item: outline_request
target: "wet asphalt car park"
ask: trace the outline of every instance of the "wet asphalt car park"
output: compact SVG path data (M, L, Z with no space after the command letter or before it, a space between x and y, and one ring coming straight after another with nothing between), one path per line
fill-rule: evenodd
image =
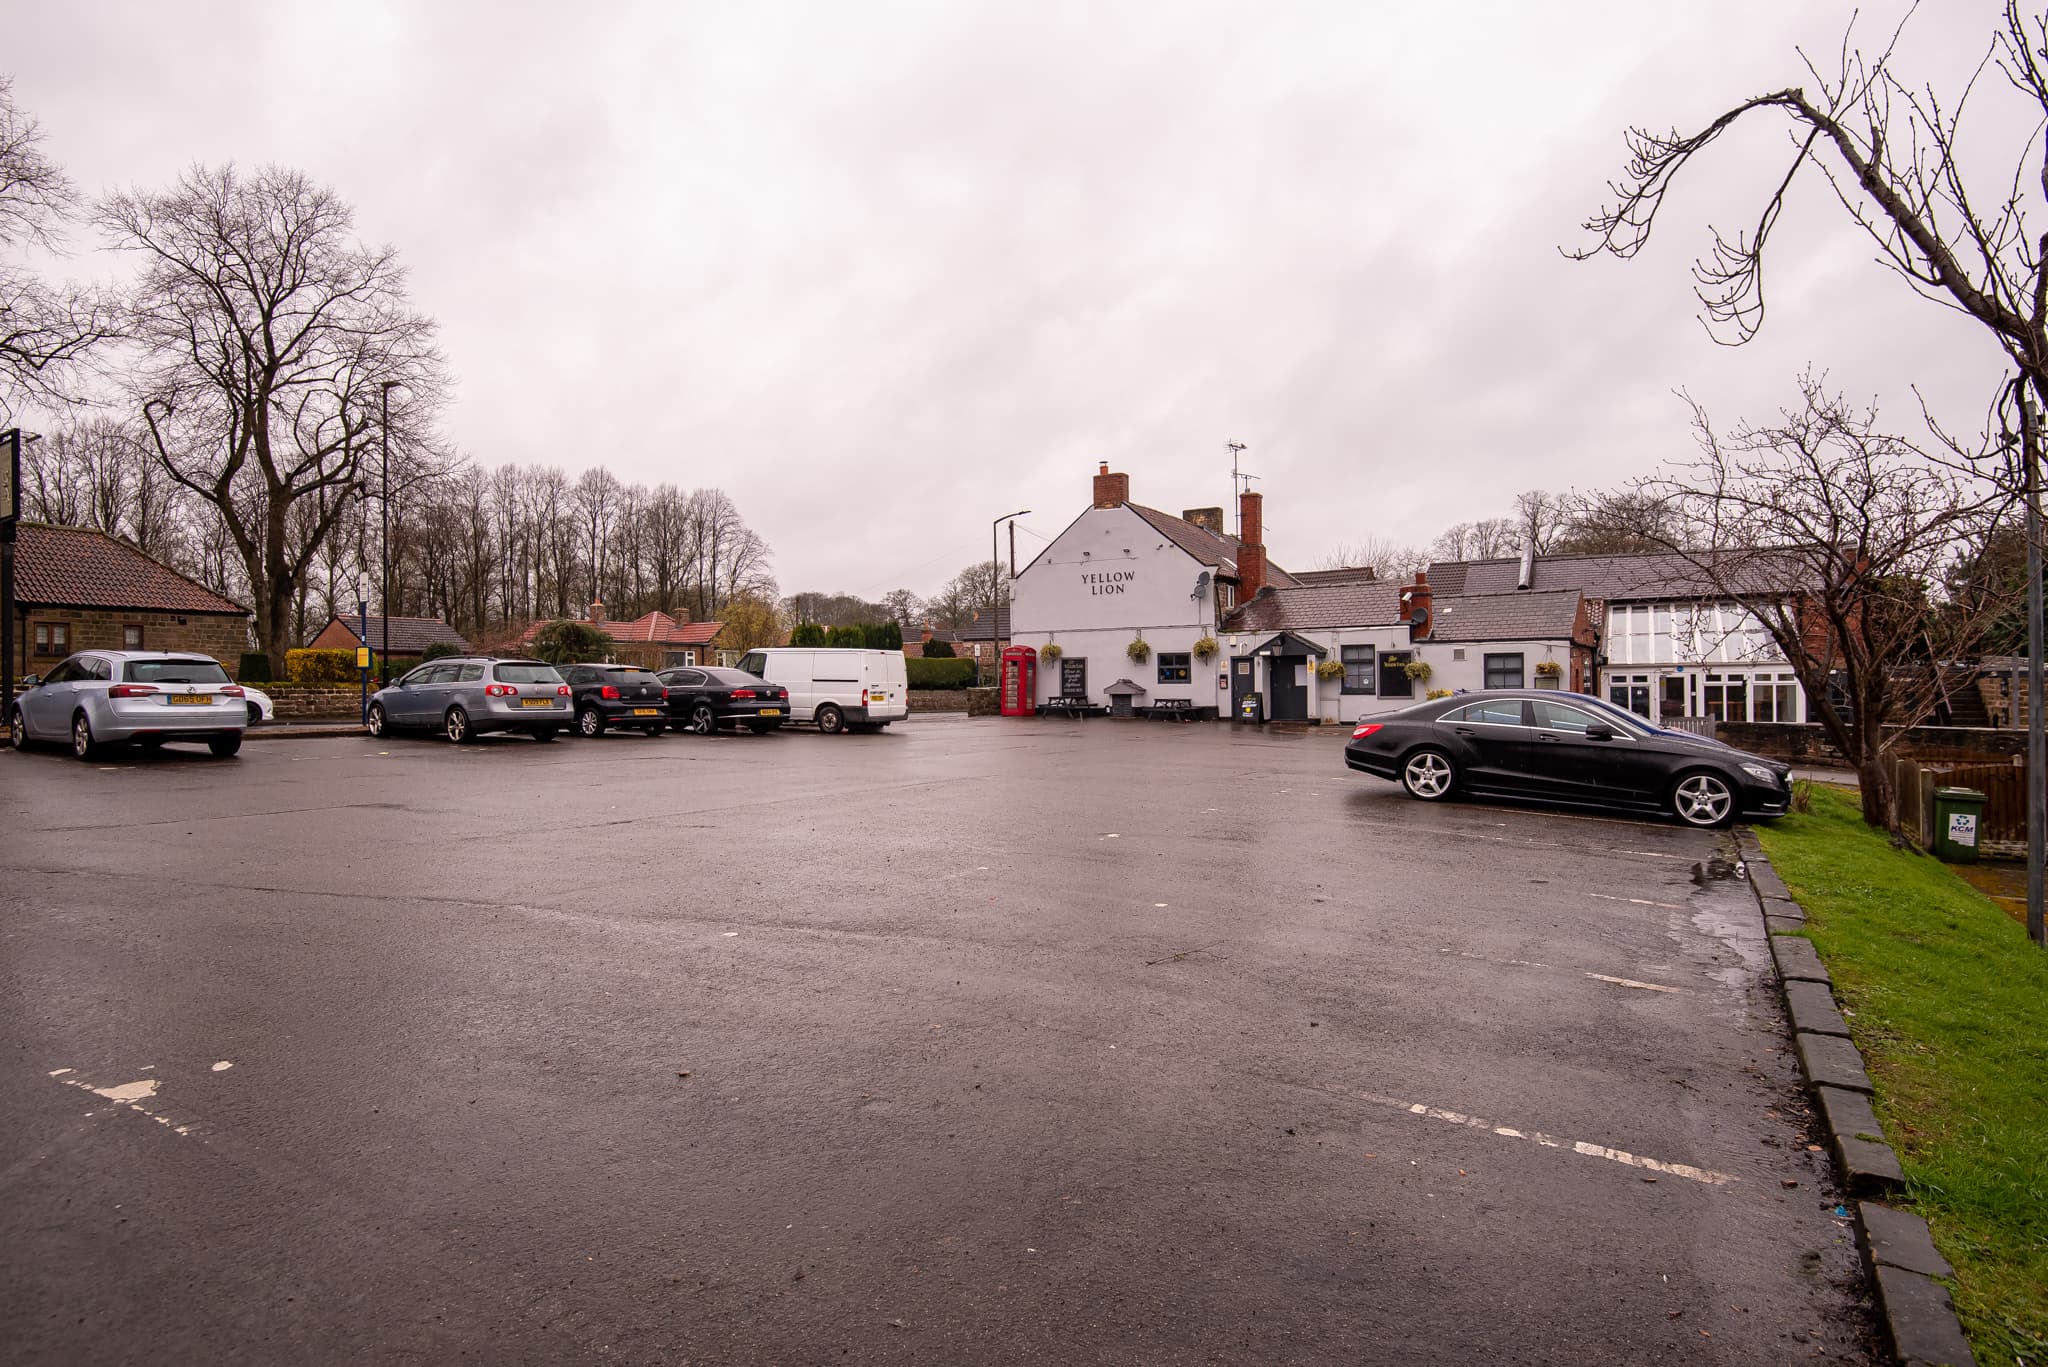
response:
M67 1362L976 1363L1864 1361L1869 1325L1855 1255L1823 1154L1812 1149L1753 905L1725 867L1729 838L1662 822L1480 803L1427 806L1343 765L1341 736L1094 722L917 721L877 736L672 737L633 745L343 739L254 742L231 763L162 752L82 765L57 752L0 755L0 1040L0 1361Z

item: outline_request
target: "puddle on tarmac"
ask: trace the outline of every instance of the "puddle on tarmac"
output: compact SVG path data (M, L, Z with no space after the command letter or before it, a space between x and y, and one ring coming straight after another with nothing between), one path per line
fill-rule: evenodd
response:
M1766 971L1769 952L1755 899L1750 892L1743 864L1718 851L1692 866L1691 878L1695 888L1690 900L1693 928L1734 952L1735 963L1722 954L1709 973L1723 987L1740 992Z

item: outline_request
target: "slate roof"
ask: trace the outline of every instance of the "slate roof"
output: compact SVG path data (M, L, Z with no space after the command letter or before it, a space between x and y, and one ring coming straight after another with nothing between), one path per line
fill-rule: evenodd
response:
M1295 572L1291 577L1303 586L1311 586L1379 582L1375 567L1366 566Z
M1399 622L1398 603L1400 585L1390 582L1370 581L1276 589L1274 593L1258 595L1232 612L1225 618L1224 629L1233 632L1266 632L1391 625Z
M1552 555L1536 557L1530 592L1573 589L1591 598L1613 601L1723 597L1706 573L1673 551L1599 555ZM1433 563L1428 569L1428 578L1436 594L1454 596L1516 593L1521 564L1518 557ZM1752 555L1742 565L1742 584L1755 591L1792 590L1806 578L1793 556Z
M1433 623L1429 640L1457 642L1570 639L1577 623L1582 594L1576 589L1433 597Z
M466 654L471 648L470 643L439 618L393 617L389 619L391 654L396 655L418 655L429 645L449 645ZM382 647L385 618L369 614L367 622L368 641L364 643L376 648ZM339 625L352 639L356 637L360 618L354 615L331 617L329 626Z
M964 641L985 641L991 639L989 624L981 620L982 614L977 613L975 620L963 626L953 627L933 628L933 639L952 643ZM1004 604L995 609L991 619L995 628L993 640L1010 640L1010 610L1008 604Z
M22 605L122 609L189 614L248 616L248 610L151 558L129 544L97 530L24 522L18 524L15 564L17 602Z
M722 628L721 622L680 622L668 614L657 610L630 621L608 620L591 623L621 644L651 644L685 646L701 646L710 644ZM518 638L521 645L530 644L547 621L536 621Z
M1234 578L1238 575L1239 539L1228 535L1219 535L1177 516L1142 505L1128 503L1123 505L1200 563ZM1267 582L1279 588L1295 587L1298 580L1279 566L1267 559Z

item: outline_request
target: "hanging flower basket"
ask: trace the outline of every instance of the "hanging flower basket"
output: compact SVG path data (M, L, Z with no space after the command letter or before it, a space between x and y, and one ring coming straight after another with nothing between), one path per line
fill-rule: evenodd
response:
M1143 663L1149 658L1151 651L1149 644L1142 639L1137 639L1127 645L1127 656L1133 663Z
M1214 637L1206 635L1194 642L1191 648L1191 652L1195 658L1206 661L1215 657L1219 651L1219 644Z
M1317 678L1326 681L1340 679L1345 675L1346 670L1344 664L1338 660L1324 660L1317 664L1315 671Z
M1552 660L1545 660L1537 663L1534 667L1534 673L1540 677L1556 678L1562 675L1562 667L1560 662Z
M1059 659L1063 653L1061 647L1056 643L1049 642L1041 647L1039 653L1041 659L1049 662Z
M1433 671L1431 666L1427 661L1419 660L1411 660L1403 665L1403 673L1411 682L1425 683L1432 677Z

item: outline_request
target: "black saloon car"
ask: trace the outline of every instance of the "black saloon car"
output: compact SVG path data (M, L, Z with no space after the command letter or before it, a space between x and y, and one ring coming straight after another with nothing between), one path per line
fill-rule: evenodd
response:
M1416 798L1434 802L1462 792L1669 813L1693 827L1718 827L1740 816L1773 817L1785 814L1790 798L1789 768L1782 763L1732 749L1715 741L1654 727L1632 714L1580 695L1540 690L1472 692L1433 700L1359 723L1345 751L1348 767L1401 783Z
M788 691L756 675L738 669L683 666L664 671L658 677L668 690L668 708L673 726L706 736L720 728L745 726L760 735L779 728L788 717Z
M584 663L559 666L559 673L571 689L576 731L580 736L595 737L612 728L636 729L650 736L659 736L667 725L666 689L651 671L627 664Z

